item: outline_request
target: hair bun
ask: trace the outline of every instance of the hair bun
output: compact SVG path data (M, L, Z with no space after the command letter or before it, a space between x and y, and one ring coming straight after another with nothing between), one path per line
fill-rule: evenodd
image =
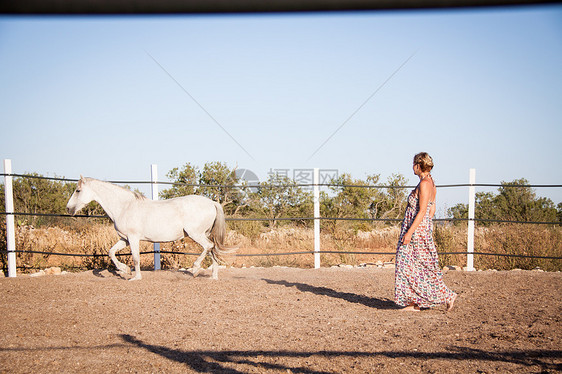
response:
M413 163L420 166L422 172L427 172L431 171L434 166L434 163L432 157L426 152L421 152L417 154L414 157Z

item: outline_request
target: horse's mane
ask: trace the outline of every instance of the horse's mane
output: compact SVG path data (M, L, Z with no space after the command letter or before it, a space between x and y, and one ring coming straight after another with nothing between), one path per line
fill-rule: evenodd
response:
M134 195L137 200L146 200L147 198L142 194L141 193L136 191L132 191Z
M84 178L87 180L100 182L105 184L110 185L123 191L133 195L137 200L147 200L147 199L142 193L135 191L133 191L127 188L108 182L102 181L92 178Z

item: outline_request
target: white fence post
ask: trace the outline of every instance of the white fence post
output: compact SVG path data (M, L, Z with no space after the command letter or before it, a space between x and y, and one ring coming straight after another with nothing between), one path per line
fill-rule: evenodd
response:
M158 183L157 185L158 180L157 165L152 163L151 168L151 182L152 200L158 200ZM154 270L160 270L161 268L160 247L160 243L153 243L154 253Z
M469 170L469 203L468 211L467 250L467 265L466 267L468 271L475 271L474 266L473 257L474 247L475 225L475 186L476 180L475 176L476 172L473 168Z
M314 184L313 188L314 216L314 262L314 266L316 269L321 267L320 258L320 218L320 209L319 186L319 168L314 168Z
M11 175L5 175L4 179L5 199L6 225L7 253L8 269L8 277L16 277L15 233L13 195L13 188L12 184L13 178ZM4 174L12 174L12 167L10 159L4 159Z

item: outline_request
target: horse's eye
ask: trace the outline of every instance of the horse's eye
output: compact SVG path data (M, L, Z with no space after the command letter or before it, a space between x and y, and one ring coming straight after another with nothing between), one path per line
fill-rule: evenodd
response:
M82 191L80 189L76 189L76 192L79 193Z

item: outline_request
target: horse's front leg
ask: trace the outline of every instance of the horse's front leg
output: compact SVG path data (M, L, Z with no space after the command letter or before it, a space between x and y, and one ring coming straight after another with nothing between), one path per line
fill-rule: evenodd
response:
M140 267L140 253L139 248L140 246L139 239L129 237L129 243L131 250L133 260L135 269L135 273L133 278L129 279L131 281L143 279L142 278Z
M116 252L121 250L125 248L127 245L127 241L124 239L120 239L109 251L109 256L112 261L118 270L119 271L123 273L129 274L130 272L130 268L126 265L120 262L116 257Z

